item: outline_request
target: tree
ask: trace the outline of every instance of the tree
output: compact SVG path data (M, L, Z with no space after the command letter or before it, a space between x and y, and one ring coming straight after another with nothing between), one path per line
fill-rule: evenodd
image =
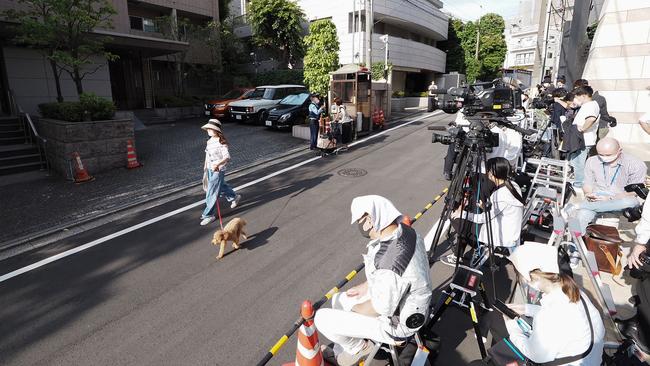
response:
M219 11L219 21L222 22L228 18L230 14L230 9L229 7L231 0L220 0L218 1Z
M112 28L112 22L111 18L116 12L108 0L45 0L51 7L50 15L57 30L55 33L56 47L51 57L61 69L70 75L74 82L79 96L83 93L82 81L85 77L98 71L103 65L102 64L90 69L86 68L93 63L93 56L102 55L109 61L117 60L117 56L104 50L104 44L107 40L106 36L101 38L91 34L96 28Z
M294 2L289 0L251 0L248 14L248 18L253 30L254 40L257 45L267 47L278 50L278 57L282 62L282 67L291 67L304 56L303 37L303 31L302 24L305 20L305 15L301 8Z
M448 73L454 71L461 73L465 73L465 53L461 45L460 35L463 30L463 23L460 19L451 18L448 25L448 38L445 42L440 42L438 46L441 50L445 51L447 55L446 64L446 72Z
M500 74L507 51L507 47L504 36L505 24L504 20L499 14L489 13L480 18L480 45L479 52L480 68L479 77L485 81L496 79Z
M339 42L336 27L332 21L328 20L319 20L311 24L309 28L310 33L304 40L305 47L307 50L304 60L304 81L311 91L323 94L327 92L329 84L329 72L336 70L339 66L339 60L338 56L339 48Z
M59 31L54 20L52 2L48 0L17 0L23 9L19 10L8 10L2 13L6 18L14 20L18 24L14 27L16 34L13 42L37 49L47 58L51 68L56 88L58 102L63 102L63 98L61 90L60 78L62 70L53 58L54 53L58 47L58 41L55 34Z

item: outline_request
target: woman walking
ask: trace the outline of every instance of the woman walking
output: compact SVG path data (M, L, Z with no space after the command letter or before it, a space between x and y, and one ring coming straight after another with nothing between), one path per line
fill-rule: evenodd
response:
M215 119L211 119L201 128L206 131L210 138L207 142L204 166L204 173L203 186L206 193L206 207L202 215L200 224L204 226L216 220L215 214L217 210L218 198L223 195L231 204L230 208L236 208L241 196L235 193L233 189L225 182L225 168L230 160L230 156L228 148L228 143L221 129L221 123Z

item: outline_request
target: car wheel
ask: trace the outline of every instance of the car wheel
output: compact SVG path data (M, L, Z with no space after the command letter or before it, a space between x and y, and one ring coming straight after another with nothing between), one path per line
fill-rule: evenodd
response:
M258 121L257 121L259 125L265 125L265 121L267 120L269 113L265 110L263 110L259 112L258 117Z

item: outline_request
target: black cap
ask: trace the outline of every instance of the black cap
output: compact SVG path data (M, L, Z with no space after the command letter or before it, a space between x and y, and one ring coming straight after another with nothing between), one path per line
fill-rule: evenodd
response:
M549 76L545 76L543 80L543 83L551 83L551 77Z
M316 92L313 92L310 94L310 98L316 97L320 98L320 94Z
M561 76L558 76L556 80L558 81L565 82L566 82L566 79L564 75L559 75Z

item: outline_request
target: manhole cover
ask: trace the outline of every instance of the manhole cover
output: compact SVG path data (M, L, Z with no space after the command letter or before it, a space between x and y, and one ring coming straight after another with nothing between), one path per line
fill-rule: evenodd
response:
M338 171L338 175L346 177L359 177L367 175L367 171L363 169L357 168L346 168L348 169L343 169Z

